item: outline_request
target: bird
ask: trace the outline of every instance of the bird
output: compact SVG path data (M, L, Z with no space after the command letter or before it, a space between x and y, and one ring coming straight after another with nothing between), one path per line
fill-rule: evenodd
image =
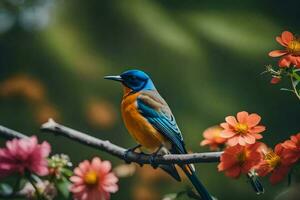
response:
M162 150L172 154L187 154L183 137L170 108L165 100L161 96L155 86L149 75L142 71L136 69L132 69L124 72L119 75L113 76L106 76L103 78L119 82L123 85L123 96L121 104L121 112L124 123L130 135L135 139L138 144L137 146L130 149L127 151L133 151L141 146L154 154L153 155L158 153ZM203 200L212 200L212 197L201 182L196 175L194 166L191 164L178 164L189 179ZM174 164L169 164L167 165L160 165L160 167L178 181L182 180L181 179Z

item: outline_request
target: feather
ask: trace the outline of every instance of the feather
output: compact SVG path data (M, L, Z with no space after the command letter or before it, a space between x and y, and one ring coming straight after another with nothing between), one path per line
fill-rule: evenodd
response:
M185 149L182 135L180 130L177 125L176 121L168 105L158 93L155 89L151 91L144 91L137 97L137 101L138 109L141 115L147 119L149 123L169 140L172 144L173 149L170 149L172 153L186 153L186 149Z

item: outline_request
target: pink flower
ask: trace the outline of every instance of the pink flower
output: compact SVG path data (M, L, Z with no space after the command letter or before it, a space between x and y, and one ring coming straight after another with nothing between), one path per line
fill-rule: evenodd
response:
M258 125L261 119L261 118L258 114L254 113L249 115L247 111L244 111L237 113L237 119L233 116L229 116L225 118L226 122L225 123L221 123L220 126L225 129L221 132L221 137L226 138L228 139L227 144L230 146L234 146L237 144L239 144L243 146L247 144L253 144L255 143L257 139L261 139L263 137L260 133L264 131L266 127L259 125Z
M270 52L269 55L269 56L274 57L282 57L279 61L279 66L282 67L289 67L291 64L299 68L300 66L300 39L296 37L290 32L288 31L284 31L281 36L276 37L277 42L286 48L283 50L275 50Z
M111 171L111 163L108 161L101 161L97 156L90 162L86 160L80 163L78 167L74 171L75 175L70 178L71 182L73 183L70 189L73 194L75 200L110 200L110 193L114 193L118 191L118 184L117 186L118 178Z
M15 139L6 142L6 148L0 148L0 177L4 177L16 172L22 174L27 170L40 176L44 176L48 174L48 165L47 158L51 150L49 143L45 142L38 144L37 137L33 136L29 138L19 139Z

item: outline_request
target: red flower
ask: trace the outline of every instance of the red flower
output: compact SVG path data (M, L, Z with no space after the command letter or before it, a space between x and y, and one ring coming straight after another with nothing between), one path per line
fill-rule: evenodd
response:
M282 37L276 37L277 42L286 48L285 50L275 50L270 52L269 55L269 56L274 57L278 57L282 56L282 57L279 61L279 66L282 67L288 67L292 64L297 67L300 67L300 39L295 37L292 33L288 31L284 31L281 36Z
M291 139L286 141L281 145L286 149L284 157L292 163L290 164L297 162L299 160L300 156L300 133L296 134L298 135L294 135L289 138Z
M281 181L288 173L290 169L291 165L291 161L283 156L285 156L285 150L282 144L277 144L274 151L270 150L266 151L263 159L260 163L256 168L256 170L259 176L265 176L270 173L272 173L270 177L270 181L273 185Z
M227 140L225 138L221 137L220 133L222 132L223 128L222 128L219 126L212 126L214 127L207 128L203 133L204 138L206 138L199 144L202 146L209 145L211 150L213 151L218 149L220 146L220 145L224 144Z
M227 143L229 146L233 146L237 144L243 145L250 144L254 144L256 141L256 139L261 139L262 135L258 133L264 132L265 128L264 126L258 125L261 119L261 118L258 114L254 113L249 115L248 112L243 111L238 113L237 114L237 119L233 116L229 116L225 118L226 122L227 123L221 123L220 126L225 129L221 132L221 137L229 139Z
M234 178L238 178L239 177L241 173L246 174L261 161L261 155L259 151L260 143L256 143L256 144L244 146L238 145L230 147L227 147L224 152L221 156L221 161L219 165L218 166L218 170L221 171L225 171L225 174L230 177Z
M6 142L6 148L0 149L0 178L4 177L16 172L19 173L24 174L25 170L27 170L40 176L44 176L48 174L48 165L47 158L51 150L49 143L45 142L39 145L36 136L31 136L33 137L22 139L15 139Z
M110 200L110 193L114 193L118 191L118 184L117 186L118 178L111 171L111 163L108 161L101 161L97 156L90 162L86 160L80 163L78 167L74 171L74 175L70 179L73 183L70 189L74 196L74 200Z

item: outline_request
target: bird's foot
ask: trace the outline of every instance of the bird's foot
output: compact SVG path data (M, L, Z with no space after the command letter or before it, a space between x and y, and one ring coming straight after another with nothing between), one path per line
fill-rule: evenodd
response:
M150 164L154 169L158 168L158 164L156 163L155 162L155 158L157 155L157 153L153 153L155 154L148 155L150 156L149 160Z
M128 154L132 152L136 152L134 151L142 146L140 144L136 146L131 148L127 149L124 154L124 158L123 158L126 163L128 164L132 163L131 162L128 157Z
M150 158L149 161L151 166L155 169L159 166L157 165L159 164L155 163L155 157L159 154L160 150L164 147L163 146L162 144L154 153L150 154Z

